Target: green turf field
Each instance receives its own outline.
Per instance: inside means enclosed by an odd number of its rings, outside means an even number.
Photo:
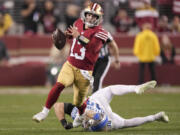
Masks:
[[[143,116],[155,113],[163,110],[169,115],[170,121],[168,124],[156,122],[143,125],[139,127],[123,129],[109,132],[98,132],[94,133],[88,132],[83,131],[82,128],[73,129],[68,131],[62,128],[62,127],[56,118],[53,110],[51,110],[50,114],[47,119],[43,122],[39,124],[31,120],[32,116],[36,113],[40,111],[47,95],[45,94],[19,94],[21,95],[15,94],[0,94],[0,135],[88,135],[93,134],[93,135],[97,134],[119,135],[152,135],[150,134],[157,135],[180,135],[180,93],[169,94],[153,93],[146,93],[142,95],[129,94],[119,97],[115,96],[111,104],[113,110],[117,113],[126,118],[129,118],[139,116]],[[60,99],[61,101],[72,102],[72,93],[63,93]]]

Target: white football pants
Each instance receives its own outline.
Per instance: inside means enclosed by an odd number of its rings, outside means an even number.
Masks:
[[[138,86],[134,85],[112,85],[101,89],[96,92],[91,96],[90,95],[90,100],[92,100],[98,103],[104,110],[109,119],[111,120],[112,124],[112,129],[116,129],[128,127],[133,127],[138,126],[142,124],[156,120],[159,116],[155,115],[152,115],[144,117],[140,117],[129,119],[125,119],[120,116],[112,111],[112,110],[109,104],[111,101],[114,95],[123,95],[129,93],[135,93],[135,88]]]

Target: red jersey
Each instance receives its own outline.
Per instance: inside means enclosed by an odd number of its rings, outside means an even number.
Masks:
[[[74,38],[71,46],[70,54],[68,58],[68,61],[74,66],[80,69],[87,70],[93,70],[94,66],[99,54],[99,52],[103,44],[104,43],[105,43],[108,38],[108,33],[100,26],[96,26],[91,28],[85,29],[84,28],[84,24],[82,20],[80,19],[78,19],[74,24],[77,28],[79,33],[85,37],[89,39],[89,43],[87,45],[83,46],[81,44],[76,38]]]

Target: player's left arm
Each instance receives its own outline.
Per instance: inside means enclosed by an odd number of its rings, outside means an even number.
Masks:
[[[115,59],[113,63],[114,67],[118,69],[120,67],[119,54],[119,49],[117,44],[116,41],[115,41],[109,31],[108,33],[108,38],[106,42],[107,42],[110,52],[110,55],[114,56],[114,60]]]
[[[118,68],[120,67],[119,54],[119,49],[115,41],[116,40],[112,40],[108,43],[109,45],[109,47],[111,55],[114,56],[114,60],[115,58],[114,63],[115,68],[119,69]]]

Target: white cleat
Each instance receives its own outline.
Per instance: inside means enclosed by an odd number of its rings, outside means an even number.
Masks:
[[[156,120],[158,121],[168,123],[169,122],[169,118],[168,117],[165,113],[166,112],[160,112],[159,114],[162,116],[158,119]]]
[[[37,122],[38,122],[38,123],[43,121],[48,115],[48,113],[41,112],[37,113],[36,115],[34,115],[32,119]]]
[[[151,89],[155,87],[157,83],[157,82],[153,80],[154,81],[150,81],[143,84],[137,86],[135,90],[137,94],[141,94],[144,93],[145,90]]]

